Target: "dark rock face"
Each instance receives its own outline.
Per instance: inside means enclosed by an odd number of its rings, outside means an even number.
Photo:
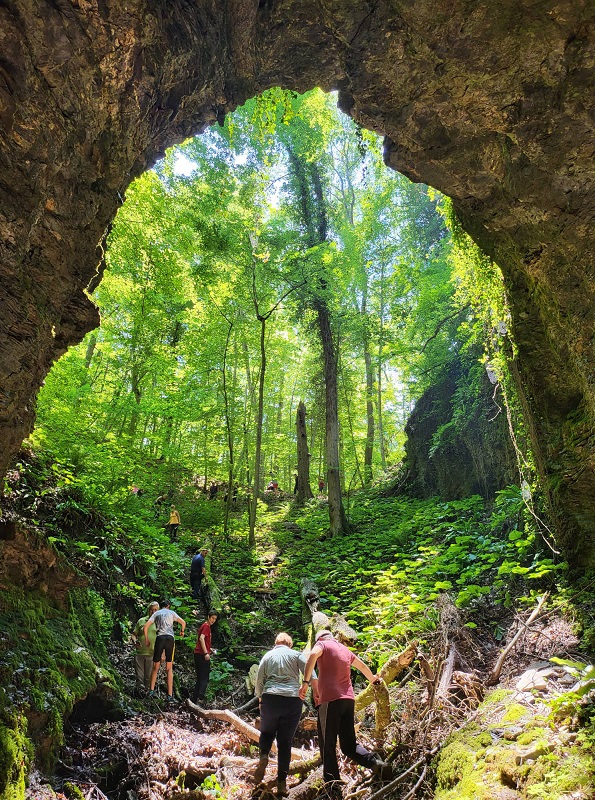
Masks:
[[[35,394],[52,362],[99,321],[88,294],[101,276],[101,241],[129,182],[155,161],[167,146],[204,129],[247,98],[274,84],[302,91],[315,86],[339,89],[340,106],[363,124],[386,135],[386,161],[391,166],[450,195],[467,230],[501,264],[510,292],[518,354],[518,373],[541,473],[549,481],[551,505],[560,523],[565,551],[577,565],[595,564],[595,333],[593,219],[595,212],[593,181],[593,9],[588,0],[469,2],[451,0],[195,0],[1,0],[0,15],[0,473],[33,425]]]
[[[460,416],[460,398],[456,395],[460,382],[469,385],[467,371],[459,362],[455,362],[442,381],[425,392],[417,403],[406,425],[406,458],[407,476],[404,489],[407,493],[423,499],[438,496],[444,500],[457,500],[476,494],[492,500],[497,491],[513,483],[518,485],[519,478],[514,449],[510,440],[505,412],[494,398],[494,390],[484,374],[476,399],[469,398],[464,414]]]

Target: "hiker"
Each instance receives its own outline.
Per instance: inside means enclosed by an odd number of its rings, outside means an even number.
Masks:
[[[192,702],[203,704],[210,676],[211,660],[212,649],[211,644],[211,627],[216,623],[218,616],[217,612],[213,611],[209,611],[206,620],[198,630],[197,641],[194,652],[194,661],[196,676],[196,681],[192,697]]]
[[[273,741],[276,740],[278,753],[277,766],[277,794],[280,798],[288,795],[286,781],[290,763],[292,742],[302,713],[302,700],[299,695],[301,675],[306,667],[306,659],[304,655],[292,649],[293,642],[289,633],[281,632],[276,637],[274,647],[264,655],[259,665],[255,686],[255,694],[259,697],[260,717],[260,736],[259,741],[260,757],[254,776],[255,783],[259,784],[264,777]]]
[[[193,599],[198,600],[200,597],[201,583],[204,577],[206,579],[205,559],[208,552],[208,548],[204,547],[200,549],[198,554],[194,555],[191,562],[190,575],[190,584],[192,588],[192,593]]]
[[[153,504],[154,515],[154,519],[158,519],[161,513],[163,505],[167,502],[168,498],[167,494],[162,494],[156,498]]]
[[[135,665],[136,687],[139,696],[149,691],[153,661],[152,659],[153,655],[156,635],[156,630],[153,625],[149,630],[149,646],[145,645],[143,631],[144,626],[153,613],[159,609],[159,603],[153,600],[148,607],[148,614],[140,618],[135,625],[132,635],[132,640],[135,646]]]
[[[170,508],[170,515],[168,525],[169,529],[169,533],[171,541],[177,541],[177,533],[180,523],[180,515],[173,503]]]
[[[148,630],[153,624],[156,629],[156,636],[153,655],[153,662],[150,685],[149,696],[155,696],[155,686],[161,660],[162,654],[165,653],[167,680],[167,703],[173,703],[173,653],[175,644],[173,623],[178,622],[181,626],[180,636],[184,636],[186,622],[170,608],[172,602],[168,599],[163,599],[162,608],[154,613],[146,622],[143,629],[145,645],[149,646]]]
[[[321,478],[323,477],[319,477],[318,480],[318,485],[319,493],[323,494],[325,486],[325,481]]]
[[[336,747],[338,737],[342,752],[356,763],[369,768],[376,774],[387,776],[391,767],[377,755],[368,751],[356,741],[354,715],[355,697],[351,679],[351,666],[356,667],[373,685],[382,682],[365,663],[344,645],[336,641],[330,630],[321,630],[316,634],[315,643],[308,658],[299,695],[304,700],[311,682],[315,704],[318,708],[318,728],[319,746],[323,762],[323,776],[325,781],[340,781]],[[318,681],[313,677],[313,670],[316,664],[318,671]]]
[[[213,500],[216,496],[218,492],[218,486],[213,480],[210,484],[209,489],[209,500]]]

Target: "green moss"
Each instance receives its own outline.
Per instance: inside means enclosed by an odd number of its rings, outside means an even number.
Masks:
[[[90,592],[79,589],[72,593],[67,609],[54,606],[45,595],[24,594],[18,587],[12,587],[10,592],[4,593],[0,624],[4,652],[0,667],[0,800],[19,800],[23,797],[27,768],[36,742],[36,760],[42,768],[51,769],[56,751],[63,742],[63,721],[77,701],[95,689],[99,664],[105,672],[110,673],[97,607]]]
[[[505,701],[508,698],[512,696],[512,692],[510,690],[502,689],[494,689],[491,693],[487,695],[482,704],[484,708],[495,705]]]
[[[508,707],[501,721],[503,723],[515,723],[526,717],[530,716],[530,711],[526,707],[516,703],[511,703]]]
[[[520,745],[527,745],[540,740],[548,741],[548,735],[549,731],[543,728],[537,727],[533,727],[524,732],[518,737],[517,742]]]
[[[0,800],[20,800],[24,799],[26,773],[33,754],[33,750],[26,736],[27,724],[26,719],[22,716],[15,716],[12,721],[12,725],[0,723]]]
[[[476,725],[470,725],[448,739],[438,761],[436,772],[438,788],[449,789],[459,784],[473,768],[479,754],[484,752],[485,748],[491,744],[492,740],[490,734],[485,731],[480,731]]]
[[[81,789],[74,784],[70,782],[66,782],[63,787],[64,793],[69,800],[85,800],[85,797]]]

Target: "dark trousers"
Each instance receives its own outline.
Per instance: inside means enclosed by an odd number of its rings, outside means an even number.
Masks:
[[[194,702],[199,702],[204,700],[205,695],[209,681],[211,664],[210,663],[210,659],[206,661],[204,654],[198,653],[194,653],[194,661],[196,676],[196,681],[192,698]]]
[[[271,749],[273,741],[277,740],[278,760],[278,780],[285,780],[288,774],[291,755],[291,745],[302,713],[302,700],[298,697],[292,697],[273,694],[263,694],[260,710],[260,733],[259,746],[261,755],[268,755]]]
[[[190,579],[191,589],[192,587],[192,593],[193,599],[197,600],[200,598],[202,575],[198,576],[198,575],[191,576]]]
[[[370,768],[377,762],[374,755],[357,743],[355,733],[354,707],[356,702],[352,699],[339,699],[321,705],[318,710],[318,725],[319,745],[323,763],[323,776],[325,781],[340,780],[340,775],[336,751],[337,737],[343,753],[358,764]]]

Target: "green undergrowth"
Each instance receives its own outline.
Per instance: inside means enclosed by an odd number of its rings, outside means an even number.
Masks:
[[[189,624],[187,637],[179,642],[179,660],[189,657],[195,641],[194,631],[202,617],[191,598],[188,577],[190,559],[201,543],[209,546],[209,569],[214,605],[221,614],[215,635],[219,652],[210,688],[226,692],[260,657],[278,629],[290,630],[297,643],[304,642],[300,588],[301,578],[313,579],[321,593],[321,610],[343,614],[360,634],[358,648],[375,668],[412,639],[429,642],[437,624],[439,597],[447,592],[472,634],[498,639],[503,635],[503,610],[534,606],[537,596],[548,588],[564,599],[565,564],[553,560],[526,511],[518,488],[504,490],[491,508],[479,497],[453,502],[386,497],[377,489],[351,496],[348,510],[352,533],[329,539],[327,505],[315,500],[299,511],[290,502],[259,506],[256,550],[247,546],[247,516],[245,508],[235,509],[227,535],[222,530],[222,503],[189,494],[177,504],[183,518],[178,541],[172,543],[154,513],[151,497],[126,496],[119,509],[89,496],[70,474],[31,454],[11,476],[7,501],[12,512],[44,538],[74,572],[88,577],[90,587],[71,591],[67,610],[48,603],[47,597],[14,592],[4,606],[0,623],[9,653],[0,666],[0,765],[10,778],[1,800],[18,798],[31,754],[28,742],[35,741],[37,763],[48,765],[62,737],[62,725],[76,701],[97,686],[98,672],[110,670],[104,643],[118,633],[125,639],[150,600],[173,596],[175,609]],[[508,714],[523,714],[509,702]],[[476,750],[486,748],[482,731]]]
[[[351,535],[327,538],[327,509],[314,502],[291,518],[300,527],[300,534],[280,528],[271,535],[284,556],[274,586],[277,592],[270,605],[298,629],[301,609],[299,585],[302,577],[312,578],[318,585],[324,612],[343,614],[361,634],[360,645],[378,663],[383,663],[398,642],[424,638],[435,627],[438,617],[437,600],[444,591],[451,596],[470,630],[486,623],[491,626],[490,634],[497,639],[504,633],[499,627],[503,608],[534,605],[536,596],[555,585],[567,565],[554,562],[532,525],[532,518],[526,514],[520,492],[514,486],[501,493],[491,509],[480,496],[453,502],[382,497],[377,493],[363,493],[352,499],[350,509]]]
[[[583,722],[578,732],[571,735],[567,728],[560,729],[552,716],[540,716],[530,707],[515,702],[513,693],[496,690],[482,703],[472,722],[449,737],[434,762],[436,785],[435,800],[491,800],[516,796],[525,800],[566,800],[571,797],[590,798],[595,782],[595,708]]]

